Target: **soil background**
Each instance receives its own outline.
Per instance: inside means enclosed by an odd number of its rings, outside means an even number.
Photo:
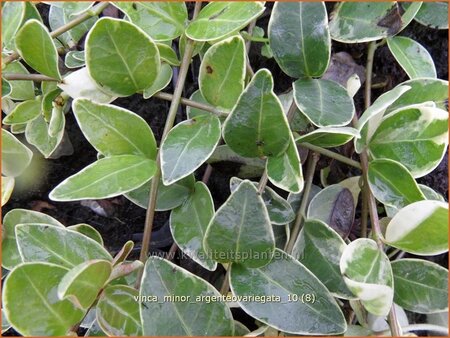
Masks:
[[[102,235],[107,249],[114,255],[131,238],[135,243],[135,249],[129,258],[138,258],[146,211],[122,196],[98,202],[102,212],[94,211],[99,206],[84,206],[79,202],[56,203],[48,199],[48,194],[58,184],[97,159],[96,151],[85,139],[76,123],[73,115],[70,110],[66,117],[66,130],[73,147],[73,155],[45,161],[38,152],[34,152],[33,166],[37,172],[35,181],[19,182],[10,200],[2,209],[3,215],[13,208],[33,209],[51,215],[67,226],[79,223],[88,223],[97,229]],[[414,21],[399,35],[411,37],[427,49],[435,62],[438,78],[448,80],[448,30],[437,30],[423,26]],[[146,100],[137,94],[129,97],[117,99],[113,104],[126,108],[142,116],[150,125],[156,139],[160,140],[169,106],[169,102],[153,98]],[[407,75],[397,63],[386,45],[377,49],[374,62],[374,76],[373,83],[386,83],[383,88],[372,90],[372,101],[384,92],[407,80]],[[217,209],[229,195],[229,179],[238,173],[240,167],[230,162],[223,162],[214,165],[208,185],[213,197]],[[252,43],[249,58],[253,69],[267,68],[272,72],[275,83],[275,93],[280,94],[290,90],[293,80],[282,72],[273,58],[269,59],[261,55],[261,43]],[[173,243],[168,225],[169,212],[157,212],[153,229],[151,248],[152,253],[167,252]],[[432,188],[447,198],[448,194],[448,157],[447,154],[437,169],[417,181]],[[178,255],[175,261],[187,269],[219,286],[224,271],[220,269],[212,273],[202,268],[190,259],[182,258]],[[364,67],[366,60],[366,44],[344,44],[332,41],[332,53],[345,51],[350,54],[356,63]],[[198,87],[197,83],[199,60],[196,56],[189,72],[183,96],[188,98]],[[333,167],[340,179],[360,173],[334,162]],[[258,19],[257,24],[267,32],[267,26],[273,4],[268,2],[266,12]],[[256,327],[253,320],[241,310],[234,310],[236,318],[252,329]],[[361,88],[355,97],[357,115],[363,112],[363,92]],[[429,258],[448,268],[448,254],[431,257]],[[46,24],[49,5],[37,4]],[[176,123],[186,119],[185,107],[180,107]],[[360,223],[358,209],[352,232],[357,235]],[[322,157],[319,164],[320,169],[332,164],[330,159]],[[348,145],[333,150],[346,154],[351,154],[352,150]],[[205,165],[196,172],[196,179],[201,181]],[[315,184],[320,185],[319,170],[317,170],[314,180]],[[335,3],[327,3],[327,11],[331,13]],[[173,93],[173,83],[163,91]],[[286,193],[276,189],[284,198]],[[192,3],[188,3],[188,8],[193,9]],[[83,49],[83,40],[79,47]],[[109,14],[116,11],[110,9]],[[9,336],[14,332],[6,332]]]

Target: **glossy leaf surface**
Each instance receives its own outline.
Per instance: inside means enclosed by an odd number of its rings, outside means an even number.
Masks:
[[[224,302],[216,301],[207,302],[198,297],[214,297],[220,296],[219,292],[211,285],[202,279],[166,260],[153,256],[148,259],[145,266],[139,296],[155,295],[161,303],[141,300],[140,307],[141,321],[143,325],[143,336],[170,336],[181,335],[192,336],[199,335],[203,336],[214,335],[232,336],[234,329],[234,324],[231,312]],[[182,301],[178,298],[170,298],[170,296],[189,297],[189,301]],[[168,297],[164,302],[164,297]]]
[[[293,258],[277,248],[273,261],[264,267],[256,269],[247,268],[242,265],[233,264],[230,277],[230,284],[233,294],[238,297],[280,297],[279,300],[266,301],[266,303],[255,301],[250,299],[239,301],[239,305],[249,314],[260,321],[284,332],[309,335],[340,334],[346,330],[346,324],[342,312],[325,286],[304,266]],[[315,301],[308,302],[304,300],[311,295],[315,296]]]
[[[273,79],[271,73],[266,69],[261,69],[254,76],[240,97],[233,110],[227,119],[223,127],[223,137],[228,146],[234,151],[240,155],[247,157],[278,156],[287,149],[289,142],[289,127],[280,102],[273,91]]]
[[[307,134],[300,136],[295,139],[296,143],[309,143],[318,146],[327,148],[340,146],[347,143],[355,137],[359,136],[359,132],[355,129],[350,127],[338,127],[340,128],[322,127],[324,128],[319,128]]]
[[[154,82],[159,71],[160,63],[159,52],[156,45],[151,38],[140,29],[131,23],[121,20],[104,17],[96,22],[94,26],[90,31],[86,40],[86,64],[90,75],[97,84],[104,90],[110,94],[120,96],[129,96],[150,86]]]
[[[49,196],[53,201],[64,201],[90,199],[101,199],[120,195],[135,189],[141,186],[150,180],[154,174],[156,169],[155,161],[138,156],[132,155],[120,155],[101,159],[86,167],[76,174],[66,179],[53,189]]]
[[[192,173],[206,161],[213,152],[220,139],[220,120],[215,116],[211,114],[209,115],[199,116],[192,119],[180,123],[170,131],[161,146],[161,165],[163,184],[169,185],[187,176]]]
[[[295,102],[302,113],[314,124],[319,127],[340,126],[344,126],[350,122],[355,112],[353,101],[347,93],[346,89],[337,83],[330,80],[316,79],[299,79],[293,83]]]
[[[271,227],[269,215],[262,199],[254,185],[249,181],[245,180],[239,186],[230,196],[227,200],[216,212],[207,229],[204,240],[204,247],[214,260],[221,262],[238,262],[244,264],[245,266],[254,268],[263,266],[269,263],[272,258],[273,252],[275,246],[274,235]]]
[[[330,59],[331,43],[330,34],[328,28],[328,18],[324,2],[279,2],[274,5],[269,23],[268,33],[269,37],[270,47],[277,62],[285,73],[292,77],[297,78],[304,76],[313,77],[319,77],[326,71]]]

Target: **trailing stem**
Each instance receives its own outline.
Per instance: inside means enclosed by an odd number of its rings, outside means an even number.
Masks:
[[[188,39],[185,47],[185,51],[180,68],[178,80],[176,84],[173,96],[166,121],[161,141],[162,144],[173,126],[181,99],[181,97],[184,87],[186,77],[194,50],[194,46],[195,42],[189,39]],[[158,151],[156,162],[157,169],[152,180],[147,210],[141,251],[140,254],[140,259],[144,264],[148,255],[151,236],[155,212],[157,192],[158,192],[159,181],[161,177],[161,168],[160,151]],[[194,20],[201,8],[201,2],[196,2],[193,17]],[[136,284],[140,283],[140,279],[139,277]]]
[[[383,236],[379,222],[378,213],[375,199],[368,186],[368,155],[366,150],[363,150],[360,156],[361,167],[364,180],[363,191],[367,202],[367,206],[370,216],[374,239],[377,243],[379,250],[384,252],[384,245],[382,240]],[[365,97],[365,109],[369,108],[371,104],[371,95],[372,79],[374,55],[378,46],[384,44],[383,40],[379,45],[375,42],[370,42],[368,46],[366,70]],[[395,311],[394,306],[392,306],[388,316],[388,320],[392,337],[393,336],[402,336],[402,331],[399,325]],[[356,116],[353,120],[355,126],[358,120],[358,119]]]

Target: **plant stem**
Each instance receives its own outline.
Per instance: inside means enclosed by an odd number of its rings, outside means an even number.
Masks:
[[[39,82],[46,81],[57,82],[61,82],[61,80],[54,78],[49,77],[41,74],[29,74],[7,73],[2,75],[5,80],[12,81],[32,81]]]
[[[262,176],[261,177],[258,186],[258,194],[262,194],[267,184],[268,180],[268,178],[267,169],[265,169]]]
[[[319,154],[313,152],[309,154],[308,159],[307,168],[305,178],[305,184],[303,192],[302,200],[298,211],[296,217],[294,225],[289,241],[286,246],[285,251],[289,254],[291,254],[301,228],[302,223],[305,216],[307,206],[308,202],[315,170],[318,161],[320,156]]]
[[[179,72],[179,76],[175,88],[171,104],[169,110],[161,140],[161,144],[162,144],[173,126],[181,99],[182,92],[194,49],[195,42],[189,39],[187,39],[185,50]],[[141,251],[140,254],[140,259],[144,264],[148,255],[149,247],[155,212],[156,200],[159,183],[161,176],[161,166],[160,151],[158,151],[156,162],[157,169],[152,180],[146,217]],[[201,8],[202,2],[196,2],[193,17],[194,20]],[[140,275],[136,282],[140,284]]]
[[[245,31],[241,32],[241,35],[245,40],[255,42],[268,43],[269,41],[269,39],[268,38],[260,37],[256,37],[252,36],[250,32],[246,32]]]
[[[80,24],[94,16],[99,15],[105,8],[109,6],[109,2],[100,3],[89,10],[80,15],[73,20],[51,32],[50,35],[53,38],[55,38]],[[20,56],[16,51],[4,59],[3,64],[4,66],[18,59]]]
[[[361,168],[364,180],[363,193],[366,194],[370,218],[375,240],[380,251],[384,252],[383,235],[380,227],[377,208],[375,199],[369,188],[368,181],[368,155],[366,150],[364,148],[360,155]],[[379,45],[374,42],[370,42],[368,46],[366,70],[365,97],[365,108],[368,109],[371,104],[371,95],[372,79],[374,55],[378,46],[384,44],[383,40]],[[397,318],[394,306],[392,305],[388,316],[388,320],[392,337],[393,336],[402,336],[402,331]],[[357,124],[358,119],[355,115],[353,119],[353,125]]]
[[[224,280],[221,287],[220,291],[221,295],[227,295],[227,294],[229,290],[229,280],[231,268],[231,263],[229,263],[227,267],[225,277],[224,275]]]
[[[307,143],[299,143],[299,146],[303,147],[331,158],[332,158],[341,162],[359,169],[361,169],[361,165],[358,162],[348,158],[342,155],[324,148],[320,147]]]
[[[184,98],[180,98],[180,102],[181,104],[195,108],[204,110],[220,117],[224,117],[228,116],[228,113],[220,110],[211,105],[198,102],[188,99]],[[154,97],[168,101],[173,101],[174,95],[169,93],[162,92],[158,92],[152,97]]]

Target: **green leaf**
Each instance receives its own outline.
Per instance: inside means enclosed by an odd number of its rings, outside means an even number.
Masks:
[[[8,330],[9,330],[11,326],[6,316],[6,314],[3,308],[2,307],[1,314],[2,327],[1,332],[2,334]],[[235,328],[237,327],[236,325]]]
[[[360,137],[354,139],[355,149],[357,153],[361,153],[364,149],[380,124],[384,114],[389,107],[411,89],[411,87],[406,85],[400,85],[395,88],[383,94],[375,100],[375,101],[362,115],[356,124],[356,128],[360,131]]]
[[[322,127],[324,128],[319,128],[307,134],[300,136],[295,139],[296,143],[309,143],[318,146],[327,148],[340,146],[349,142],[355,137],[359,137],[359,131],[353,128],[349,127],[341,127],[337,128],[327,127]]]
[[[375,241],[365,238],[359,238],[349,244],[343,252],[340,261],[340,269],[348,288],[357,296],[367,311],[378,316],[386,316],[393,304],[393,278],[391,266],[388,258],[385,253],[380,250]]]
[[[220,139],[220,122],[218,118],[211,114],[200,116],[182,122],[169,131],[161,146],[161,165],[162,177],[164,185],[169,185],[187,176],[192,173],[204,163],[212,154]]]
[[[42,23],[35,19],[31,19],[26,22],[18,32],[16,36],[16,46],[20,55],[29,66],[40,73],[56,79],[61,79],[58,67],[58,54],[55,46],[46,27]]]
[[[246,326],[239,322],[235,320],[234,323],[235,324],[234,331],[234,336],[238,336],[241,337],[246,335],[250,333],[250,331]]]
[[[261,196],[267,209],[271,223],[277,225],[283,225],[287,224],[291,222],[295,219],[295,214],[292,209],[291,205],[271,188],[266,186],[261,194]],[[243,181],[242,179],[236,177],[232,177],[230,181],[230,188],[231,192],[235,191],[236,189]],[[258,182],[253,182],[254,186],[258,187]]]
[[[16,226],[16,239],[20,255],[24,262],[45,262],[57,264],[71,269],[87,260],[100,259],[111,261],[112,257],[100,244],[88,237],[77,232],[68,229],[47,224],[27,223],[29,224],[20,224]]]
[[[99,104],[87,99],[76,99],[72,105],[75,116],[80,127],[84,135],[97,151],[106,156],[121,155],[136,155],[152,159],[156,159],[156,142],[153,133],[146,121],[138,115],[128,110],[113,105],[103,104]]]
[[[264,267],[256,269],[247,268],[241,265],[232,264],[231,268],[230,281],[231,290],[236,297],[241,297],[242,300],[238,301],[243,310],[256,319],[277,329],[288,333],[304,335],[337,335],[345,332],[347,326],[343,315],[335,300],[323,284],[306,268],[292,257],[276,248],[274,259]],[[262,302],[263,297],[267,302]]]
[[[12,91],[12,87],[9,81],[2,78],[2,87],[1,91],[2,95],[2,98],[7,97]]]
[[[172,211],[170,217],[170,228],[174,240],[183,252],[207,270],[214,271],[218,264],[209,258],[203,246],[203,241],[207,227],[214,215],[214,204],[210,193],[206,185],[198,181],[195,185],[194,191],[182,205]]]
[[[84,313],[82,310],[78,309],[68,300],[59,300],[57,296],[57,287],[60,281],[68,271],[66,268],[57,265],[46,263],[26,263],[18,266],[10,272],[5,282],[3,292],[3,304],[5,307],[5,312],[11,324],[16,331],[25,336],[64,336],[69,334],[72,327],[83,319]]]
[[[272,230],[268,213],[262,198],[253,184],[249,181],[245,179],[239,186],[230,196],[227,200],[216,212],[207,229],[204,240],[204,247],[214,260],[221,262],[238,262],[253,268],[264,266],[270,262],[272,258],[275,245],[274,235]]]
[[[395,288],[394,297],[394,301],[403,308],[412,312],[429,314],[448,310],[448,270],[435,263],[428,261],[416,259],[401,259],[392,262],[392,266]]]
[[[112,271],[112,267],[111,262],[103,260],[89,260],[78,265],[71,269],[62,279],[58,286],[57,294],[60,300],[67,299],[71,301],[77,308],[87,311],[96,299],[99,292],[104,286]]]
[[[440,201],[425,200],[413,203],[401,209],[392,219],[387,226],[385,238],[386,243],[392,246],[413,254],[423,256],[440,254],[448,251],[448,204]]]
[[[170,83],[172,79],[173,73],[172,67],[168,64],[164,62],[161,66],[160,70],[154,83],[149,87],[145,89],[144,88],[143,95],[144,99],[147,99],[151,97],[156,93],[164,89]]]
[[[26,100],[30,100],[35,98],[35,89],[33,81],[21,81],[17,80],[15,81],[9,81],[11,88],[11,92],[8,97],[11,99],[21,101]],[[2,71],[2,75],[11,74],[30,74],[24,65],[18,61],[7,64]]]
[[[60,8],[74,15],[79,15],[93,6],[94,2],[90,1],[79,2],[75,1],[48,1],[45,3],[49,3],[52,7]]]
[[[426,198],[426,199],[431,200],[436,200],[440,201],[445,202],[445,200],[443,196],[439,193],[435,191],[431,188],[427,186],[420,184],[418,184],[418,186],[421,191]]]
[[[305,76],[312,77],[320,77],[326,70],[329,64],[331,49],[331,41],[328,26],[328,17],[324,2],[293,2],[287,3],[279,2],[274,5],[270,19],[268,28],[268,32],[270,47],[277,62],[285,73],[292,77],[297,78]]]
[[[265,8],[263,2],[211,2],[202,9],[196,19],[187,26],[185,34],[189,38],[196,41],[207,41],[216,40],[225,37],[231,33],[240,30],[253,20],[260,16],[264,12]]]
[[[432,58],[428,51],[421,45],[417,42],[407,37],[400,36],[396,36],[387,39],[388,46],[391,52],[397,61],[411,79],[425,77],[436,78],[436,69]]]
[[[411,106],[390,114],[383,119],[374,134],[369,144],[369,152],[375,158],[388,158],[402,163],[411,173],[415,178],[424,176],[436,168],[443,158],[448,142],[448,112],[438,108],[423,106]]]
[[[29,143],[34,146],[43,154],[45,158],[50,158],[61,142],[64,134],[64,130],[65,118],[61,121],[64,122],[59,126],[59,130],[56,132],[56,136],[50,136],[49,129],[49,124],[46,122],[44,117],[41,115],[36,118],[28,123],[27,122],[25,133],[26,138]]]
[[[73,99],[82,98],[89,99],[95,102],[100,103],[109,103],[115,100],[117,97],[108,94],[102,91],[100,87],[94,82],[90,76],[86,67],[80,69],[75,71],[64,77],[63,82],[58,84],[59,89],[60,88]]]
[[[217,43],[210,47],[203,57],[199,72],[199,87],[203,96],[210,104],[227,109],[232,109],[236,103],[240,95],[244,89],[244,82],[246,71],[246,61],[245,46],[243,38],[237,35]]]
[[[283,109],[279,100],[273,91],[273,79],[271,73],[266,69],[260,69],[254,76],[238,100],[232,112],[227,118],[223,127],[223,137],[228,146],[234,151],[240,155],[247,157],[277,156],[283,153],[287,148],[289,144],[289,127]]]
[[[139,304],[137,300],[139,292],[135,289],[124,285],[111,285],[106,287],[100,296],[98,301],[96,315],[97,321],[101,329],[110,336],[142,336],[142,329],[139,314]]]
[[[448,3],[444,2],[439,2],[423,2],[422,5],[417,13],[414,18],[416,21],[428,27],[436,29],[448,29]],[[410,8],[410,3],[402,3],[403,8]]]
[[[188,16],[186,4],[182,2],[113,2],[113,4],[126,14],[130,21],[142,29],[146,33],[156,41],[169,41],[175,39],[184,33],[184,29]]]
[[[396,87],[397,88],[401,86],[407,86],[412,88],[398,98],[387,108],[386,113],[390,113],[402,107],[414,104],[417,104],[431,101],[435,102],[437,107],[447,111],[448,91],[448,81],[438,79],[426,78],[422,78],[420,79],[414,79],[407,81]]]
[[[32,151],[23,144],[13,135],[9,132],[2,128],[2,149],[1,154],[2,174],[11,177],[16,177],[23,173],[23,171],[30,165],[33,154]]]
[[[118,19],[106,18],[104,17],[97,21],[90,31],[86,39],[86,63],[89,73],[92,78],[103,90],[112,95],[123,96],[128,96],[151,86],[155,80],[159,71],[160,65],[160,60],[158,48],[151,38],[139,28],[131,23]]]
[[[55,201],[68,201],[88,199],[102,199],[117,196],[135,189],[144,184],[152,178],[156,170],[156,166],[155,161],[145,158],[133,155],[120,155],[101,159],[86,167],[76,174],[66,179],[50,192],[49,198]]]
[[[101,235],[95,228],[88,224],[84,223],[79,223],[81,224],[78,224],[67,227],[68,230],[72,230],[80,233],[92,239],[97,242],[101,245],[103,246],[104,244],[103,239]]]
[[[211,285],[202,279],[168,261],[152,255],[146,262],[139,295],[140,311],[144,336],[174,336],[179,335],[194,336],[198,335],[205,336],[232,336],[234,329],[234,322],[230,309],[221,301],[219,292]],[[145,296],[157,296],[157,302],[150,299],[144,299]]]
[[[195,179],[194,175],[192,174],[170,185],[166,186],[160,182],[157,194],[156,206],[155,211],[165,211],[173,209],[181,205],[189,196],[194,189]],[[146,209],[148,205],[151,182],[145,184],[137,189],[125,194],[124,196],[139,206]]]
[[[352,228],[355,215],[356,204],[351,191],[347,188],[339,184],[334,184],[328,186],[315,195],[311,201],[307,210],[307,218],[312,219],[321,220],[327,224],[344,238],[348,236]]]
[[[9,200],[13,191],[15,183],[15,179],[13,177],[3,176],[1,178],[1,206],[3,207]]]
[[[190,119],[194,118],[194,117],[206,114],[210,114],[210,112],[189,106],[186,106],[186,110],[187,118]],[[200,103],[209,104],[209,103],[203,96],[200,90],[195,90],[189,98],[191,100]]]
[[[316,220],[306,220],[293,249],[293,256],[308,269],[326,286],[329,291],[339,298],[348,299],[354,299],[353,295],[348,289],[341,275],[339,264],[342,253],[347,246],[339,234],[322,221]]]
[[[84,67],[85,65],[84,55],[84,51],[82,51],[83,59],[81,60],[74,55],[79,55],[80,51],[69,51],[66,55],[64,61],[67,68],[71,69]]]
[[[347,43],[358,43],[378,40],[399,33],[403,28],[407,26],[419,9],[422,3],[418,2],[413,3],[408,10],[401,14],[398,7],[399,5],[395,2],[373,2],[369,3],[345,2],[337,4],[329,25],[332,38],[337,41]]]
[[[62,7],[56,6],[53,1],[49,11],[48,17],[49,25],[52,31],[56,30],[67,24],[73,20],[79,15],[76,11],[82,8],[75,8],[74,5],[77,6],[91,5],[94,3],[80,2],[64,2],[67,4],[72,4],[72,9],[70,6],[66,6]],[[94,16],[77,25],[66,32],[58,36],[57,40],[53,41],[59,41],[68,46],[69,48],[77,45],[77,44],[85,35],[92,27],[97,20],[98,20],[98,16]]]
[[[30,210],[22,209],[13,209],[6,214],[3,219],[2,234],[2,267],[10,270],[23,261],[18,250],[16,239],[15,227],[19,224],[40,223],[60,227],[64,227],[62,224],[52,217],[42,213]]]
[[[122,263],[125,261],[132,251],[134,247],[134,242],[129,240],[129,241],[126,242],[120,250],[121,251],[117,252],[113,260],[113,264],[114,268],[116,268],[118,264]]]
[[[303,114],[315,125],[319,127],[344,126],[350,122],[355,112],[353,101],[348,94],[346,89],[334,81],[319,79],[299,79],[293,83],[295,103]]]
[[[415,180],[405,166],[398,162],[387,159],[379,159],[370,162],[368,168],[368,180],[370,188],[375,198],[384,204],[398,208],[401,208],[414,202],[420,201],[426,198],[419,188]]]
[[[298,193],[303,190],[304,183],[301,163],[299,153],[291,132],[289,132],[290,138],[289,145],[285,152],[278,156],[272,156],[267,159],[266,165],[268,177],[271,183],[284,190],[294,193]]]
[[[21,25],[25,14],[25,2],[6,2],[2,7],[2,30],[1,35],[2,47],[10,50],[14,50],[14,40],[15,36]]]
[[[52,112],[54,108],[58,108],[61,110],[62,107],[61,104],[56,104],[56,101],[60,102],[59,100],[64,103],[63,105],[65,106],[65,101],[61,96],[62,91],[60,88],[56,88],[44,94],[42,98],[40,108],[40,112],[44,117],[45,121],[49,122],[51,120],[52,116]]]

